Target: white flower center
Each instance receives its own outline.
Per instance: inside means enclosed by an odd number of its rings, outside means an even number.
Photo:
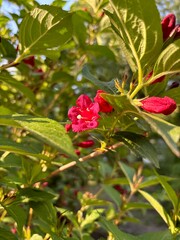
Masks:
[[[81,119],[82,117],[83,116],[79,115],[78,114],[77,119]]]

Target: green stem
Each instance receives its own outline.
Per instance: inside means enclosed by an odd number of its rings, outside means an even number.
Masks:
[[[133,99],[136,95],[144,86],[144,84],[138,84],[137,86],[131,94],[130,93],[130,98],[132,98]]]
[[[1,71],[5,69],[12,67],[21,62],[29,52],[29,51],[28,47],[25,51],[12,62],[7,64],[5,64],[0,67],[0,71]]]

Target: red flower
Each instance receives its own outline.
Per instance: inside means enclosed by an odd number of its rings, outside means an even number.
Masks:
[[[100,108],[100,111],[105,113],[112,112],[113,108],[107,101],[103,99],[104,98],[99,95],[102,93],[106,93],[102,90],[98,90],[96,95],[94,99],[94,101],[98,103]]]
[[[163,34],[163,40],[165,41],[169,36],[172,30],[175,28],[176,18],[174,14],[168,14],[167,16],[163,18],[161,22]]]
[[[92,140],[86,140],[88,141],[81,142],[77,144],[76,145],[82,148],[88,148],[94,145],[94,141]]]
[[[159,82],[162,82],[165,78],[165,76],[162,76],[156,79],[156,80],[151,83],[152,84]],[[152,71],[147,75],[146,80],[149,80],[153,73],[153,71]]]
[[[35,65],[35,57],[34,56],[30,56],[30,57],[23,59],[23,61],[25,64],[31,66],[29,67],[34,67]]]
[[[146,111],[152,113],[161,114],[168,115],[172,113],[176,108],[176,102],[172,99],[168,97],[161,98],[159,97],[150,97],[141,101],[142,104],[141,108],[142,108]]]
[[[76,105],[69,109],[68,114],[69,119],[72,121],[72,130],[75,132],[79,132],[84,131],[90,129],[96,128],[98,125],[98,121],[97,121],[100,116],[98,115],[99,109],[99,104],[97,103],[93,103],[90,98],[86,95],[81,95],[78,99],[77,98]]]

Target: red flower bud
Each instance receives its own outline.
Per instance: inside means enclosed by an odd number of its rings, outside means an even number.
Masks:
[[[161,22],[163,34],[163,39],[164,41],[167,40],[167,39],[169,36],[172,30],[174,29],[176,21],[176,18],[174,14],[168,14],[167,16],[163,18]]]
[[[156,80],[151,83],[152,84],[156,83],[161,82],[165,79],[165,76],[162,76],[156,79]],[[153,73],[153,71],[152,71],[147,75],[146,80],[149,80]]]
[[[30,57],[23,59],[23,61],[25,64],[31,66],[29,67],[34,67],[35,65],[35,60],[34,56],[30,56]]]
[[[76,149],[75,152],[77,156],[80,156],[81,153],[80,150]]]
[[[176,40],[180,38],[180,24],[176,25],[173,31],[175,32],[174,40]]]
[[[99,95],[102,93],[106,93],[102,90],[98,90],[96,95],[94,99],[94,101],[98,103],[100,108],[100,111],[106,113],[111,112],[113,111],[113,107],[105,100]]]
[[[124,188],[120,187],[122,186],[117,184],[112,187],[117,190],[120,194],[124,195],[128,193],[127,192]]]
[[[156,97],[150,97],[145,99],[141,101],[142,105],[141,108],[142,108],[146,111],[152,113],[168,115],[172,113],[176,108],[176,102],[172,99],[168,97],[165,96],[164,98]]]
[[[76,145],[83,148],[88,148],[94,145],[94,141],[92,140],[86,140],[88,141],[81,142]]]

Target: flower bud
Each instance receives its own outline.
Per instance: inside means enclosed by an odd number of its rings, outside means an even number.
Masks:
[[[29,66],[33,68],[35,65],[35,57],[33,56],[29,56],[31,57],[28,57],[24,59],[23,60],[24,63]]]
[[[141,101],[142,105],[140,107],[144,109],[146,111],[151,113],[160,114],[168,115],[172,113],[176,108],[176,102],[172,99],[168,97],[165,96],[164,98],[156,97],[150,97],[145,99]]]
[[[168,14],[167,16],[162,19],[161,23],[163,34],[163,40],[166,41],[170,34],[173,29],[174,29],[176,21],[176,18],[174,14]]]
[[[165,78],[165,76],[162,76],[158,78],[151,83],[152,84],[159,83],[157,82],[162,82]],[[152,75],[153,75],[153,71],[152,71],[146,76],[146,80],[149,80]]]
[[[94,145],[94,141],[92,140],[86,140],[88,141],[81,142],[77,144],[76,145],[82,148],[88,148]]]

